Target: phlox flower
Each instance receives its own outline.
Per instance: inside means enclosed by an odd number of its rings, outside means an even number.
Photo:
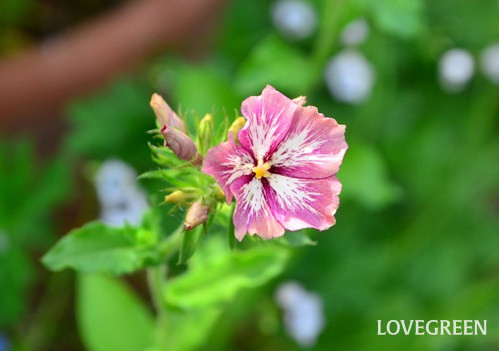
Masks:
[[[266,239],[282,236],[286,230],[296,230],[313,227],[323,231],[335,223],[334,215],[338,207],[341,184],[335,176],[342,162],[347,146],[344,135],[346,126],[338,124],[333,118],[325,118],[314,106],[303,106],[304,99],[292,100],[268,85],[259,96],[252,96],[243,101],[241,111],[246,120],[244,128],[240,130],[237,136],[239,144],[234,140],[232,133],[228,133],[228,140],[209,150],[203,164],[203,172],[213,176],[222,189],[229,204],[235,196],[236,206],[234,216],[235,236],[240,241],[246,233],[255,234]]]

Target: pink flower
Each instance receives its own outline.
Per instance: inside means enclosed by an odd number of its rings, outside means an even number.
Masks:
[[[241,110],[246,120],[245,126],[238,134],[239,146],[235,141],[233,135],[229,132],[228,141],[208,150],[202,171],[213,176],[224,192],[229,205],[234,195],[236,199],[236,209],[234,214],[235,236],[241,241],[246,233],[255,234],[266,239],[282,236],[286,230],[296,230],[313,227],[323,231],[335,224],[335,213],[339,205],[338,195],[341,190],[341,184],[335,176],[342,162],[347,146],[344,136],[346,126],[338,124],[333,118],[325,118],[314,106],[302,106],[303,99],[293,101],[268,85],[259,96],[252,96],[243,101]]]

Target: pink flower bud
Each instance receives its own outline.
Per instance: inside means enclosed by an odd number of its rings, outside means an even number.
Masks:
[[[187,161],[193,161],[196,157],[198,155],[198,151],[194,143],[191,138],[182,132],[166,125],[164,125],[161,131],[165,139],[165,146],[171,149],[179,159]]]
[[[185,230],[191,230],[203,223],[207,221],[210,210],[208,206],[203,204],[199,201],[192,204],[187,213],[184,225]]]
[[[154,92],[151,99],[150,104],[157,118],[161,125],[166,125],[177,129],[184,133],[186,132],[185,124],[171,108],[161,96],[155,93]]]

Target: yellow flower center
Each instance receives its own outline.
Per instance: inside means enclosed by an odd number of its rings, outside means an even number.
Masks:
[[[269,162],[263,163],[263,160],[259,159],[257,166],[253,167],[252,170],[254,172],[257,179],[261,179],[261,177],[266,177],[270,176],[270,173],[267,171],[269,170],[271,166]]]

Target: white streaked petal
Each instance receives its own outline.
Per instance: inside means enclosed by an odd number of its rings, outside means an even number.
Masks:
[[[297,104],[270,86],[267,86],[262,92],[261,96],[252,96],[243,101],[241,109],[243,115],[247,121],[244,128],[238,133],[238,139],[242,146],[248,150],[251,150],[256,160],[264,159],[276,148],[279,143],[285,136],[289,128],[295,112],[299,104]]]
[[[252,173],[251,169],[254,165],[254,160],[248,151],[235,143],[232,133],[229,133],[227,142],[222,143],[208,151],[203,166],[203,172],[207,173],[214,177],[226,196],[227,203],[230,203],[234,194],[230,190],[230,185],[239,178]]]
[[[337,123],[334,119],[326,118],[321,114],[318,113],[316,108],[311,106],[298,108],[288,133],[275,150],[270,161],[273,168],[273,172],[293,177],[304,178],[325,178],[334,175],[338,170],[342,162],[347,146],[344,136],[345,130],[345,126]]]
[[[238,240],[241,240],[247,232],[251,235],[256,234],[263,238],[268,239],[284,235],[284,229],[275,218],[266,200],[264,187],[261,181],[254,177],[247,176],[240,178],[233,183],[230,190],[235,194],[237,206],[234,215],[235,235]]]
[[[341,185],[338,180],[334,177],[323,179],[301,179],[289,177],[277,174],[272,174],[267,178],[269,186],[266,190],[266,196],[270,207],[276,219],[288,230],[295,230],[312,227],[322,230],[327,229],[335,223],[334,215],[339,204],[338,194],[341,192]]]

